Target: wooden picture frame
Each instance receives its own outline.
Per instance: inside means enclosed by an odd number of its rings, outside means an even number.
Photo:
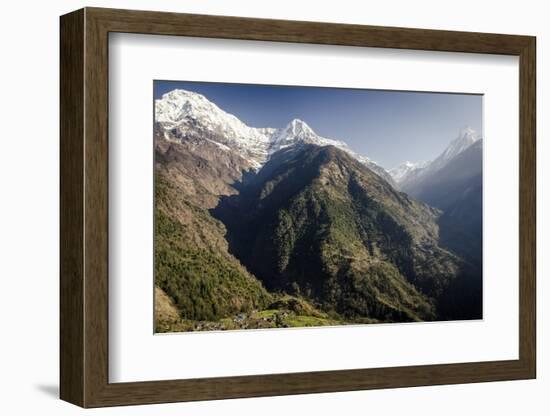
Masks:
[[[83,407],[92,407],[345,391],[416,386],[526,379],[536,378],[536,302],[535,290],[536,234],[535,63],[536,43],[534,37],[521,36],[275,20],[92,8],[86,8],[62,16],[60,22],[61,105],[60,202],[60,395],[62,399]],[[520,144],[520,186],[519,359],[515,360],[298,373],[123,383],[110,383],[108,377],[108,67],[108,36],[110,32],[305,43],[509,55],[518,56],[520,69]]]

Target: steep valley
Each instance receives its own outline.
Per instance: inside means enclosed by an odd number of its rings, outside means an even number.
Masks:
[[[460,230],[452,229],[454,215],[469,219],[470,199],[452,201],[447,206],[418,197],[422,202],[397,189],[389,174],[373,162],[350,151],[344,143],[319,137],[303,122],[294,120],[284,129],[257,129],[248,127],[202,98],[179,93],[157,106],[155,130],[155,309],[157,332],[337,325],[356,323],[401,322],[481,318],[481,281],[480,268],[459,241]]]

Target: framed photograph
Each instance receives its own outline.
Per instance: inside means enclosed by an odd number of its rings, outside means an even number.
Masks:
[[[61,352],[61,398],[83,407],[93,407],[536,378],[535,277],[535,37],[90,8],[61,16]]]

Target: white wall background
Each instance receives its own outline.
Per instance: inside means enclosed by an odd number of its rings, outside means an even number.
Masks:
[[[344,412],[349,415],[371,413],[419,415],[515,414],[546,415],[550,408],[550,362],[545,355],[549,332],[543,330],[549,311],[542,302],[550,299],[550,286],[543,281],[549,264],[544,258],[544,245],[550,237],[549,223],[542,218],[543,211],[550,209],[548,195],[543,189],[550,171],[542,165],[550,162],[550,146],[544,140],[545,103],[550,99],[545,63],[550,54],[550,29],[544,2],[532,0],[514,1],[480,1],[463,0],[459,2],[388,0],[384,2],[359,2],[351,0],[303,2],[295,0],[262,1],[234,0],[223,2],[212,0],[174,1],[166,0],[83,1],[54,0],[47,2],[17,0],[4,3],[0,17],[1,43],[0,110],[2,146],[0,152],[0,254],[0,318],[3,328],[0,345],[0,410],[2,414],[40,414],[73,415],[84,411],[58,400],[58,89],[58,16],[82,6],[97,6],[287,19],[537,35],[538,39],[538,224],[538,300],[539,360],[537,380],[298,396],[118,408],[87,411],[88,414],[117,415],[192,415],[303,414],[330,415]]]

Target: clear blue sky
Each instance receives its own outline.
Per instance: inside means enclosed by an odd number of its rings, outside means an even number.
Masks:
[[[482,130],[482,95],[477,95],[332,88],[194,82],[172,81],[154,81],[154,97],[159,98],[165,93],[177,88],[201,93],[225,111],[234,115],[251,127],[283,127],[294,118],[303,119],[318,135],[344,141],[355,151],[370,158],[389,169],[407,160],[416,162],[434,159],[456,137],[463,126],[470,126],[480,134]]]

